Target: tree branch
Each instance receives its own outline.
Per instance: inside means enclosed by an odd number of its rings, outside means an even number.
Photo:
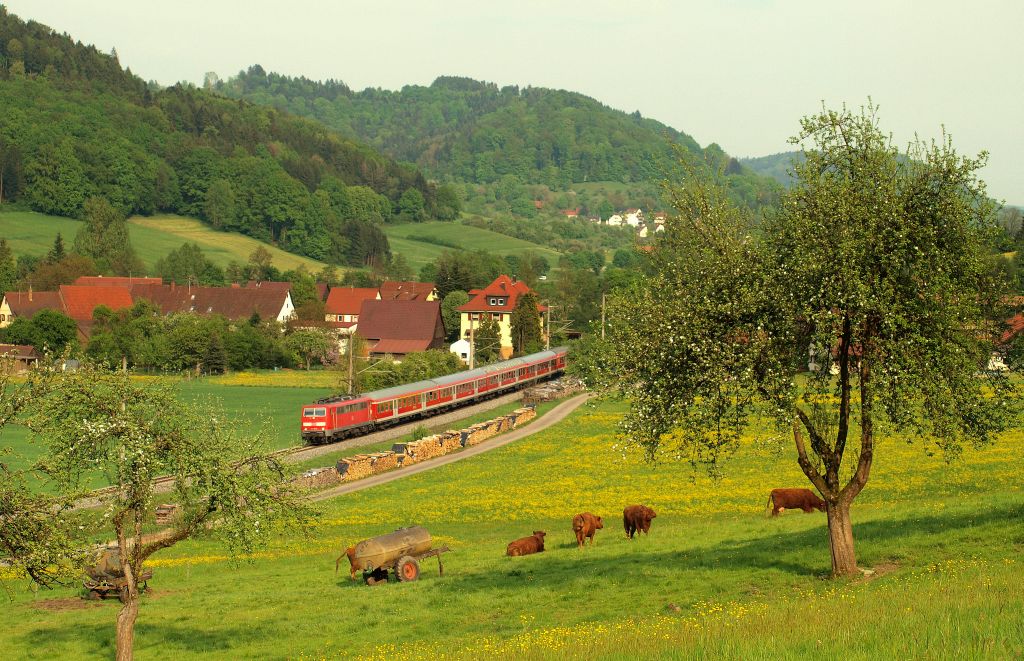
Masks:
[[[852,331],[849,313],[844,313],[843,327],[839,351],[840,374],[839,375],[841,390],[839,418],[836,442],[834,450],[834,460],[837,465],[841,464],[848,435],[851,391],[850,382],[850,356],[852,337]]]
[[[797,420],[793,420],[793,429],[794,439],[798,455],[798,462],[803,472],[825,498],[829,500],[834,500],[835,496],[833,490],[829,488],[824,479],[818,472],[810,461],[805,448],[800,429],[800,424]]]

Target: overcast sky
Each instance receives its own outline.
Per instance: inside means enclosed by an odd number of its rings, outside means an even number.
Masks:
[[[579,91],[620,110],[640,112],[688,133],[703,145],[715,141],[734,156],[757,156],[788,150],[786,139],[797,131],[799,118],[827,105],[862,105],[870,96],[881,108],[882,125],[902,144],[917,134],[926,138],[939,137],[943,124],[961,153],[991,152],[983,175],[993,196],[1024,205],[1024,67],[1024,3],[1019,0],[932,1],[866,0],[668,0],[604,1],[513,0],[501,3],[484,0],[376,0],[368,2],[293,0],[162,0],[6,0],[9,12],[46,24],[105,51],[116,46],[122,64],[144,78],[168,84],[183,80],[199,83],[207,70],[227,77],[256,62],[269,71],[320,79],[336,77],[356,89],[430,83],[438,75],[460,75],[506,84],[542,86]]]

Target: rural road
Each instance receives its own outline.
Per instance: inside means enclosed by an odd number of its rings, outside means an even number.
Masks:
[[[466,459],[505,445],[548,428],[560,422],[581,405],[592,395],[585,393],[573,397],[561,403],[536,421],[521,428],[500,435],[476,445],[455,453],[418,463],[408,467],[369,477],[331,488],[313,495],[308,499],[315,502],[328,499],[387,483],[432,469]]]

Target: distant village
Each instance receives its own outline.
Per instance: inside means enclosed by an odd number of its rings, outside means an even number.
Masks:
[[[294,329],[319,328],[333,335],[339,353],[345,352],[353,335],[361,339],[363,358],[389,358],[399,362],[409,354],[446,348],[466,364],[472,363],[472,334],[485,320],[495,321],[499,330],[500,358],[509,358],[513,352],[511,316],[521,296],[534,292],[524,283],[502,274],[486,287],[469,291],[470,300],[457,308],[460,314],[459,340],[449,345],[436,284],[410,281],[385,281],[378,287],[348,287],[317,284],[317,293],[324,306],[324,320],[297,320],[289,282],[253,281],[224,287],[166,284],[158,277],[83,276],[52,291],[7,291],[0,302],[0,329],[9,326],[17,318],[29,319],[42,310],[55,310],[74,320],[80,344],[88,344],[95,322],[95,311],[102,306],[114,312],[132,307],[137,301],[148,300],[163,314],[184,313],[221,316],[236,323],[257,318]],[[40,357],[32,346],[0,344],[0,356],[13,360],[17,371],[34,366]],[[545,306],[537,305],[537,321],[543,335]]]
[[[613,227],[620,227],[627,226],[635,229],[639,238],[646,238],[652,234],[664,231],[667,215],[664,211],[654,212],[648,219],[641,208],[629,208],[619,213],[615,213],[604,219],[597,215],[590,215],[585,218],[592,223],[605,225]],[[561,210],[561,214],[567,219],[580,218],[580,208]]]

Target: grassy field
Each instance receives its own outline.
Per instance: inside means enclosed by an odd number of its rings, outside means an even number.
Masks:
[[[237,375],[197,380],[183,380],[176,385],[184,401],[211,404],[222,409],[226,415],[244,428],[255,433],[262,427],[268,431],[268,444],[275,449],[301,445],[299,430],[299,413],[303,405],[337,391],[324,379],[314,381],[306,387],[295,386],[291,380],[298,372],[283,371],[262,375],[263,385],[227,385],[222,382]],[[0,440],[0,448],[10,448],[15,455],[5,457],[4,461],[13,468],[20,468],[31,464],[41,453],[41,448],[33,442],[26,429],[16,425],[4,427]],[[98,475],[92,487],[104,486]],[[312,372],[311,374],[331,374],[323,372]],[[273,382],[280,385],[265,385]]]
[[[417,270],[426,264],[433,261],[445,250],[452,250],[454,245],[466,250],[485,250],[493,254],[503,256],[531,251],[545,257],[552,266],[556,265],[561,254],[552,249],[530,242],[479,228],[464,225],[458,222],[431,221],[427,222],[384,226],[392,251],[403,255],[412,267]],[[417,240],[417,236],[421,239],[426,238],[436,242]]]
[[[233,566],[216,540],[193,540],[156,556],[151,594],[144,599],[136,635],[137,658],[500,658],[708,658],[1019,658],[1024,652],[1024,599],[1020,591],[1024,544],[1023,431],[1008,434],[995,445],[950,464],[898,439],[880,438],[871,482],[853,507],[860,565],[876,569],[874,576],[850,581],[823,580],[829,569],[824,515],[796,513],[766,519],[765,502],[770,487],[804,485],[787,443],[781,447],[765,437],[747,439],[719,482],[692,475],[684,465],[648,465],[614,447],[613,429],[622,405],[607,403],[580,409],[564,423],[487,454],[324,503],[321,521],[304,536],[285,537],[244,565]],[[0,605],[0,646],[15,658],[110,658],[117,604],[81,602],[72,588],[34,594],[10,580],[11,599]],[[442,579],[428,560],[421,581],[370,588],[334,574],[333,560],[345,545],[413,523],[427,526],[437,542],[451,546]],[[620,526],[623,505],[643,501],[658,511],[650,536],[627,541]],[[570,519],[584,509],[606,517],[594,547],[576,549]],[[504,557],[506,542],[537,529],[548,531],[546,553],[520,558]]]
[[[151,269],[156,261],[187,242],[194,242],[200,245],[205,255],[221,268],[233,260],[244,264],[255,249],[262,245],[273,254],[273,265],[282,270],[289,270],[304,264],[310,271],[317,271],[325,265],[321,262],[289,253],[242,234],[217,231],[194,219],[171,215],[160,215],[151,217],[134,217],[129,220],[129,232],[132,244],[147,269]],[[80,221],[30,212],[2,212],[0,216],[0,236],[7,238],[15,254],[43,255],[49,250],[57,233],[61,233],[69,248],[80,225]]]

